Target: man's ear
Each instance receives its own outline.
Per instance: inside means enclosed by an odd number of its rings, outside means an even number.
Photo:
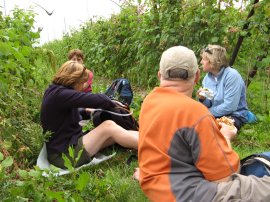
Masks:
[[[161,80],[161,74],[159,70],[158,73],[158,79]]]
[[[195,78],[194,83],[197,84],[199,82],[200,78],[200,69],[198,69],[195,75]]]

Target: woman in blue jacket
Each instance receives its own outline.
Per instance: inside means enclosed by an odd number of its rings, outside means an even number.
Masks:
[[[86,134],[83,133],[82,128],[79,124],[80,118],[80,113],[78,108],[84,108],[83,113],[90,113],[95,108],[108,109],[115,106],[115,103],[104,94],[95,94],[82,92],[84,91],[84,83],[87,82],[89,75],[89,71],[80,63],[72,61],[68,61],[62,65],[54,77],[52,82],[46,90],[44,94],[41,109],[41,122],[44,133],[50,133],[49,139],[46,143],[48,158],[49,162],[54,165],[61,168],[65,168],[62,156],[63,152],[72,160],[69,155],[68,148],[72,146],[75,150],[75,158],[82,149],[81,157],[76,163],[75,167],[78,167],[91,161],[91,157],[95,155],[99,151],[104,148],[115,143],[117,143],[124,147],[129,148],[137,149],[138,139],[138,131],[130,131],[126,130],[110,120],[105,121],[101,124]]]
[[[201,51],[201,62],[203,71],[207,73],[202,82],[202,88],[198,90],[197,94],[199,97],[199,101],[203,103],[216,118],[219,118],[224,116],[229,117],[234,120],[234,124],[238,130],[247,122],[247,117],[248,109],[246,99],[246,89],[245,84],[241,76],[237,70],[227,65],[226,49],[218,45],[209,45]],[[202,94],[205,88],[212,93],[212,96],[206,96],[206,94]]]

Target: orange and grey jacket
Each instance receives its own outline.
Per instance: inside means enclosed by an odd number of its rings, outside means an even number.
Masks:
[[[141,110],[139,120],[139,142],[138,149],[140,173],[140,184],[142,189],[148,198],[152,201],[166,202],[177,201],[182,202],[211,201],[216,193],[217,184],[211,181],[219,180],[228,176],[237,171],[239,166],[239,157],[229,146],[226,140],[220,132],[218,126],[213,117],[205,106],[189,97],[174,90],[168,88],[156,87],[144,100]]]

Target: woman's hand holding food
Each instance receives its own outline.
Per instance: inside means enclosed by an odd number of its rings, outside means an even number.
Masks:
[[[202,95],[203,89],[204,88],[200,87],[197,92],[196,94],[197,96],[200,100],[200,101],[204,101],[206,97]]]
[[[205,99],[206,98],[210,100],[212,100],[214,97],[214,92],[210,89],[204,87],[204,88],[201,87],[197,92],[198,98],[199,96],[200,101],[204,101]]]

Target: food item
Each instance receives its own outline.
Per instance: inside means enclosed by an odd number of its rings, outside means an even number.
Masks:
[[[211,100],[214,98],[214,94],[212,90],[207,88],[201,88],[199,94],[200,95],[205,97]]]
[[[223,123],[230,126],[234,126],[234,120],[228,117],[224,116],[220,118],[217,118],[216,120],[218,124]]]

